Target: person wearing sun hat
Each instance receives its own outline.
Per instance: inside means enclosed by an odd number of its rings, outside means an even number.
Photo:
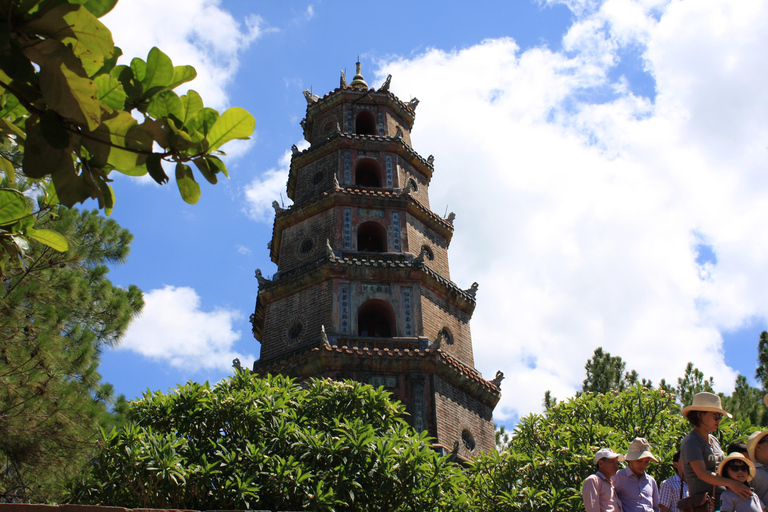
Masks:
[[[682,414],[693,427],[689,433],[681,442],[681,459],[683,466],[684,479],[688,485],[691,497],[713,492],[715,486],[715,508],[718,509],[719,497],[725,486],[740,497],[749,500],[753,496],[750,488],[744,483],[717,475],[716,470],[717,466],[725,457],[717,438],[711,434],[718,430],[721,419],[725,416],[733,417],[722,408],[720,398],[717,394],[702,392],[694,396],[692,404],[683,408]]]
[[[611,479],[624,512],[659,512],[659,506],[660,496],[658,487],[654,478],[646,473],[646,469],[651,461],[658,462],[657,458],[652,453],[648,441],[643,438],[636,438],[631,442],[625,458],[628,463],[627,467],[618,471]]]
[[[746,484],[754,479],[756,470],[755,465],[741,453],[736,452],[728,455],[718,466],[718,474],[722,477],[738,481],[742,483]],[[764,512],[764,507],[757,495],[753,494],[751,499],[743,499],[728,488],[721,494],[720,512]]]
[[[751,482],[755,492],[758,496],[764,506],[768,508],[768,430],[756,432],[750,435],[746,443],[748,455],[756,468],[755,475]]]
[[[611,477],[619,470],[619,463],[624,461],[624,457],[609,448],[602,448],[594,455],[593,462],[597,469],[596,473],[586,478],[582,488],[582,495],[586,512],[622,512],[621,504],[616,495],[615,490],[611,482]]]

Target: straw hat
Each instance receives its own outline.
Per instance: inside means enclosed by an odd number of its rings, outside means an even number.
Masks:
[[[722,409],[720,397],[715,394],[707,392],[701,392],[694,395],[693,402],[690,406],[683,408],[682,413],[683,417],[687,417],[689,412],[696,411],[713,412],[720,413],[729,418],[733,418],[731,414]]]
[[[739,460],[746,463],[749,468],[749,475],[747,481],[751,481],[755,477],[756,469],[752,461],[748,459],[741,453],[736,452],[730,454],[722,461],[720,463],[717,469],[718,475],[726,477],[728,476],[723,474],[725,466],[732,460]]]
[[[642,459],[647,457],[655,462],[659,462],[657,458],[651,453],[649,442],[644,438],[635,438],[631,443],[625,458],[628,461]]]
[[[749,459],[756,460],[755,453],[755,449],[758,444],[762,438],[768,435],[768,430],[764,431],[759,431],[754,433],[750,435],[746,443],[749,456]]]
[[[764,397],[764,403],[765,403],[767,407],[768,405],[768,395],[767,393]]]
[[[623,455],[617,453],[613,450],[609,448],[602,448],[595,455],[593,460],[593,464],[597,464],[598,461],[605,458],[609,459],[618,458],[618,462],[624,462],[625,459]]]

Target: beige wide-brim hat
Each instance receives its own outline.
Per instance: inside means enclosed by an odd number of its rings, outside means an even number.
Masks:
[[[628,461],[636,460],[645,458],[649,458],[655,462],[659,462],[657,458],[651,453],[649,442],[643,438],[635,438],[631,443],[625,458]]]
[[[756,468],[751,460],[748,459],[741,453],[736,452],[729,455],[718,465],[717,471],[718,475],[726,477],[723,473],[725,467],[728,462],[734,460],[739,460],[744,462],[748,465],[749,469],[749,476],[747,481],[750,481],[754,479],[756,472]]]
[[[719,396],[715,394],[707,392],[700,392],[694,396],[692,404],[682,409],[682,416],[687,417],[689,412],[696,411],[713,412],[720,413],[729,418],[733,417],[732,415],[724,410],[721,405],[721,401]]]
[[[756,432],[750,435],[746,443],[749,456],[750,459],[755,460],[755,449],[760,440],[768,434],[768,430],[764,431],[760,431]]]

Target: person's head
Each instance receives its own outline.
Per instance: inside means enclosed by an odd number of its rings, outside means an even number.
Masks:
[[[742,442],[732,442],[727,446],[726,451],[727,454],[736,453],[740,453],[748,457],[748,450],[746,444]]]
[[[753,461],[768,465],[768,431],[758,431],[749,436],[746,444],[749,458]]]
[[[682,477],[683,473],[682,463],[680,460],[680,454],[681,456],[680,450],[678,450],[674,453],[673,458],[673,465],[678,475]]]
[[[643,474],[651,461],[658,462],[658,459],[650,452],[650,445],[646,439],[642,438],[635,438],[630,444],[629,449],[624,458],[628,461],[628,466],[635,475],[640,476]]]
[[[718,465],[718,475],[745,483],[751,481],[755,475],[755,465],[741,453],[736,452],[729,455]]]
[[[732,418],[732,415],[722,409],[720,398],[717,394],[702,392],[695,395],[691,405],[683,408],[682,413],[694,427],[702,429],[707,432],[713,432],[718,430],[720,422],[724,416]]]
[[[593,462],[596,466],[597,470],[599,471],[608,478],[610,478],[619,470],[619,463],[624,461],[624,457],[613,450],[609,448],[603,448],[598,451],[594,457]]]

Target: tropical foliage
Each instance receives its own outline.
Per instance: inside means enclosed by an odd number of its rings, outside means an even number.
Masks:
[[[196,71],[190,66],[174,66],[170,58],[157,48],[151,50],[146,59],[133,58],[128,65],[116,65],[122,51],[114,45],[111,33],[98,19],[113,8],[118,0],[0,0],[0,10],[3,14],[0,24],[0,136],[12,139],[23,150],[22,172],[25,179],[32,181],[50,179],[41,208],[48,208],[59,203],[69,207],[93,197],[108,215],[115,202],[110,175],[114,170],[132,176],[149,175],[160,184],[169,182],[161,162],[174,165],[176,182],[183,200],[195,204],[200,196],[200,189],[189,163],[193,163],[208,182],[216,184],[219,172],[227,176],[226,166],[219,157],[222,145],[231,140],[249,138],[255,127],[254,117],[241,108],[230,108],[221,114],[213,109],[205,107],[199,94],[191,90],[180,96],[172,90],[196,77]],[[66,250],[66,242],[56,234],[34,228],[31,211],[16,190],[0,189],[0,202],[0,263],[24,257],[28,240],[32,239],[58,250]],[[0,170],[12,183],[16,171],[12,161],[0,154]]]
[[[82,503],[117,504],[124,506],[207,510],[216,509],[242,509],[347,511],[436,511],[465,510],[468,505],[461,486],[465,480],[458,466],[437,455],[424,435],[418,435],[402,420],[403,406],[389,400],[389,393],[359,383],[312,380],[304,387],[281,375],[262,378],[240,370],[233,377],[216,385],[189,383],[169,393],[148,393],[130,404],[128,425],[104,433],[104,449],[92,464],[90,477],[72,488],[71,500]]]

